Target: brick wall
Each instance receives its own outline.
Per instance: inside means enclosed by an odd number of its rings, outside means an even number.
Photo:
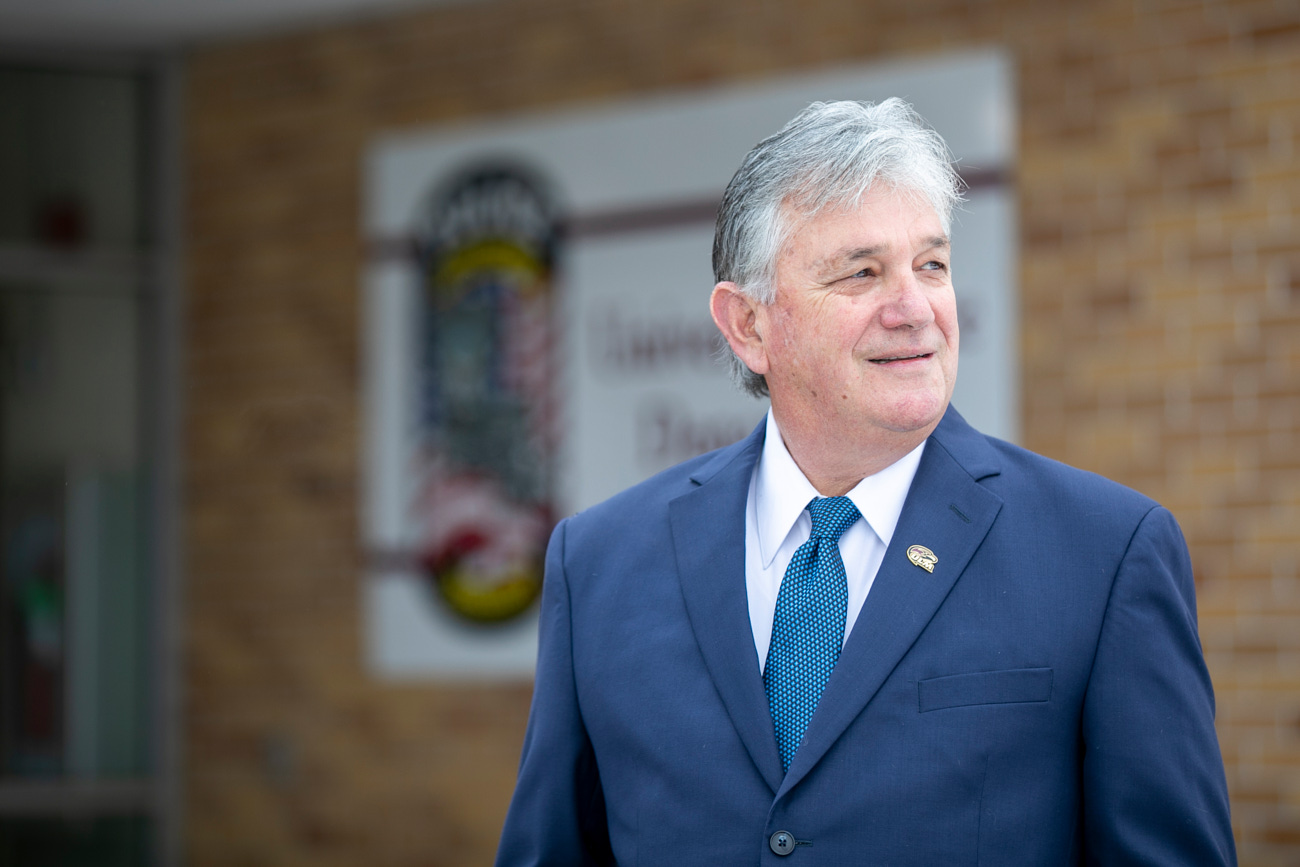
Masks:
[[[766,0],[505,0],[465,4],[196,49],[188,56],[187,152],[189,275],[186,466],[185,837],[191,865],[455,865],[488,863],[511,788],[530,693],[527,687],[380,686],[367,678],[362,662],[357,503],[361,155],[376,133],[498,113],[610,101],[631,95],[977,46],[1001,45],[1014,60],[1019,81],[1023,427],[1029,447],[1128,483],[1170,505],[1185,528],[1196,564],[1204,645],[1214,679],[1242,864],[1300,864],[1300,162],[1300,6],[1293,2],[1062,2],[995,0]]]

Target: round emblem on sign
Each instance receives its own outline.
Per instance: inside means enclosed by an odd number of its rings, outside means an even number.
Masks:
[[[556,442],[551,310],[552,282],[558,235],[556,213],[543,185],[531,172],[503,164],[482,166],[455,175],[430,196],[418,219],[416,237],[423,282],[419,371],[419,493],[414,503],[420,531],[419,559],[438,596],[457,615],[480,624],[510,620],[529,608],[540,592],[545,545],[552,525],[552,466]]]

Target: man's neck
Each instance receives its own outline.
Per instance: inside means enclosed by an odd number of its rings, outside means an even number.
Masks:
[[[835,431],[813,425],[811,431],[793,421],[783,419],[774,407],[773,413],[784,444],[792,459],[820,495],[828,497],[844,495],[865,478],[883,470],[904,457],[922,443],[937,428],[938,422],[918,430],[901,432],[873,430]]]

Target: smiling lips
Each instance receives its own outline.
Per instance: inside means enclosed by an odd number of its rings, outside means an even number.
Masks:
[[[929,357],[934,353],[925,352],[913,354],[868,359],[873,363],[878,364],[883,364],[901,361],[906,361]]]

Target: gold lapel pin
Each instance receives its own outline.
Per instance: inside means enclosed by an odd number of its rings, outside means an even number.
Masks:
[[[907,551],[908,558],[911,563],[932,573],[938,561],[937,557],[931,550],[924,546],[918,545],[913,545]]]

